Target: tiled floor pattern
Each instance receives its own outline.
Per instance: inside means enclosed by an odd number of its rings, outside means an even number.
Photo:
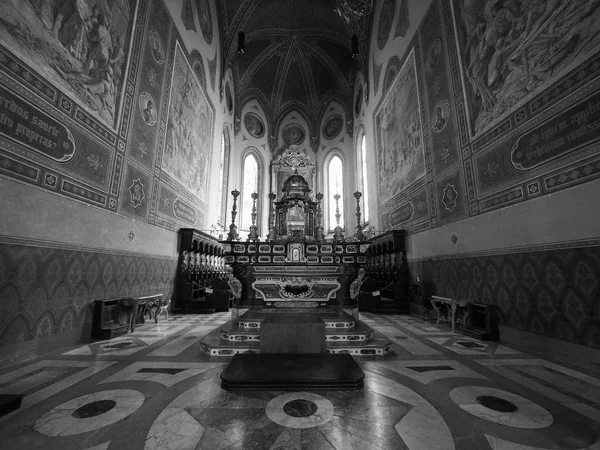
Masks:
[[[198,340],[230,318],[227,312],[204,316],[175,316],[164,322],[143,324],[132,333],[115,339],[62,350],[43,359],[0,370],[0,393],[25,393],[21,409],[0,418],[0,449],[120,450],[133,449],[267,449],[271,450],[312,449],[342,449],[481,450],[600,449],[600,374],[551,361],[496,343],[482,342],[451,332],[445,324],[437,328],[415,317],[363,314],[361,319],[394,342],[389,356],[356,358],[366,375],[363,391],[278,392],[264,391],[238,393],[221,390],[219,376],[228,359],[205,356]]]

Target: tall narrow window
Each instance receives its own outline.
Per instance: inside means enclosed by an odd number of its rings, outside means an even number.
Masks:
[[[219,177],[218,185],[222,191],[217,196],[217,222],[220,226],[224,226],[225,222],[225,210],[224,206],[226,201],[227,189],[227,178],[229,155],[229,135],[228,130],[226,127],[223,131],[222,140],[220,160]]]
[[[256,156],[250,153],[245,156],[243,160],[243,175],[241,197],[241,216],[240,227],[245,230],[248,230],[252,223],[251,217],[253,201],[251,197],[251,193],[258,192],[258,162]]]
[[[368,223],[369,219],[369,197],[368,186],[367,173],[367,169],[366,142],[366,137],[363,131],[360,143],[360,157],[361,175],[362,173],[361,181],[362,197],[363,201],[362,216],[365,223]]]
[[[339,225],[344,228],[344,187],[343,166],[342,160],[338,155],[331,157],[327,168],[328,182],[328,196],[327,200],[328,208],[329,229],[332,230],[337,226],[336,212],[340,214]],[[336,196],[339,196],[336,202]]]

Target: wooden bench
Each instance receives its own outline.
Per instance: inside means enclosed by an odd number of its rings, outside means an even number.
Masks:
[[[145,324],[145,315],[148,314],[150,319],[154,318],[156,324],[158,323],[160,315],[165,314],[167,322],[171,299],[167,300],[163,299],[163,294],[157,294],[143,297],[135,297],[116,299],[100,300],[94,301],[94,311],[92,331],[92,339],[110,339],[125,334],[129,331],[134,332],[136,324]]]

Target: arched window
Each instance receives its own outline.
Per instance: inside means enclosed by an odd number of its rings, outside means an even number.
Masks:
[[[327,193],[328,223],[329,231],[333,231],[337,225],[336,214],[339,214],[339,224],[343,229],[345,226],[344,203],[344,177],[343,162],[340,156],[335,153],[328,161],[326,165],[327,181]]]
[[[217,213],[218,217],[217,222],[220,226],[224,226],[226,219],[226,213],[225,208],[227,195],[228,173],[229,166],[230,144],[229,131],[226,126],[223,131],[222,140],[220,160],[219,179],[218,185],[221,189],[221,193],[217,195]]]
[[[256,152],[256,149],[251,148],[246,150],[242,156],[242,187],[239,201],[240,209],[240,220],[239,225],[241,229],[248,230],[252,224],[252,217],[251,219],[253,200],[250,194],[257,193],[261,199],[259,188],[261,185],[262,163],[259,156]],[[256,225],[259,226],[259,221],[260,215],[258,210],[259,204],[257,204],[257,214]]]
[[[367,173],[366,137],[363,129],[360,134],[358,143],[359,147],[358,152],[359,162],[358,160],[359,172],[359,188],[363,194],[362,197],[363,202],[361,211],[364,223],[368,223],[369,219],[369,197]]]

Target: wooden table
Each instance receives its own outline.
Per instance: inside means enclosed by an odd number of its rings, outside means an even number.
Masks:
[[[441,308],[446,308],[446,313],[451,323],[452,333],[456,332],[455,331],[456,313],[458,308],[462,309],[462,318],[459,319],[463,325],[466,323],[466,319],[469,313],[469,307],[470,301],[465,299],[453,299],[437,296],[432,296],[431,301],[433,307],[438,315],[436,325],[437,327],[442,316]]]

